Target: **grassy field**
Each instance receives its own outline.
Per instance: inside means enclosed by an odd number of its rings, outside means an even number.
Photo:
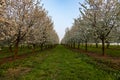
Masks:
[[[105,54],[109,55],[110,56],[116,57],[120,57],[120,46],[111,45],[110,48],[106,49],[108,48],[105,49]],[[98,48],[96,48],[95,45],[89,46],[88,44],[88,51],[99,54],[103,54],[102,53],[101,45],[100,44]],[[85,50],[85,46],[80,46],[80,49]],[[76,47],[77,49],[77,46]]]
[[[14,52],[11,52],[9,51],[8,47],[4,47],[0,52],[0,58],[2,58],[9,57],[14,55]],[[32,50],[27,48],[27,47],[23,48],[19,48],[18,55],[21,55],[27,53],[31,53],[32,51]],[[14,49],[12,50],[14,51]]]
[[[12,48],[13,52],[10,52],[9,48],[8,47],[4,47],[0,52],[0,58],[4,58],[12,56],[14,56],[14,50],[16,49]],[[25,47],[23,48],[19,47],[18,51],[18,55],[21,55],[33,53],[33,49],[31,48]],[[41,51],[40,47],[38,47],[34,49],[36,50],[34,51]]]
[[[67,49],[60,45],[55,48],[50,50],[44,51],[39,53],[38,51],[36,54],[36,55],[28,57],[24,59],[15,61],[10,63],[7,63],[0,65],[0,80],[120,80],[120,74],[118,72],[120,71],[116,71],[112,72],[107,70],[108,71],[106,71],[102,69],[98,66],[96,64],[92,59],[87,56],[83,54],[73,52]],[[91,62],[95,63],[93,64],[89,63]]]

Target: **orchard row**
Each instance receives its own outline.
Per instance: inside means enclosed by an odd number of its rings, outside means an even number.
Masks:
[[[62,44],[65,44],[67,46],[71,46],[75,47],[76,43],[77,44],[79,48],[80,43],[85,43],[85,47],[87,52],[87,45],[91,43],[96,43],[96,47],[98,47],[98,43],[102,43],[102,54],[105,55],[105,43],[107,43],[107,47],[109,47],[110,43],[120,43],[120,4],[119,0],[85,0],[85,3],[81,4],[80,2],[80,9],[81,16],[74,20],[74,21],[73,25],[71,29],[67,28],[66,31],[66,33],[63,39],[62,40]]]
[[[40,46],[42,50],[43,46],[49,46],[54,45],[59,43],[59,39],[57,34],[53,28],[54,26],[50,16],[48,16],[48,12],[43,8],[43,6],[40,1],[36,0],[1,0],[0,3],[0,45],[1,47],[8,46],[11,51],[14,46],[14,52],[16,56],[18,54],[18,50],[20,45],[31,45],[33,48],[34,50],[35,46]]]

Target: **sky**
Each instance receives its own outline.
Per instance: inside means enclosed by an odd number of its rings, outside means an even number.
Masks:
[[[51,16],[52,18],[53,23],[54,21],[54,28],[56,31],[60,39],[60,41],[63,37],[65,33],[65,29],[68,27],[71,27],[73,23],[75,18],[79,17],[80,13],[79,10],[79,6],[80,8],[79,2],[82,3],[83,3],[84,0],[42,0],[42,3],[45,5],[43,6],[48,12],[48,16]]]

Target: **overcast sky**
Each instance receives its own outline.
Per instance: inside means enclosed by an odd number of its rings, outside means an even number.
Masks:
[[[79,9],[79,2],[83,3],[84,0],[42,0],[43,5],[44,3],[44,8],[48,11],[48,15],[51,16],[54,23],[54,28],[58,34],[60,38],[61,39],[62,39],[65,33],[65,29],[68,27],[71,27],[74,21],[73,19],[79,17],[80,14]]]

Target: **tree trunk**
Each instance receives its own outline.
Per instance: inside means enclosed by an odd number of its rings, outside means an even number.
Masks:
[[[109,48],[110,44],[110,42],[107,42],[107,50]]]
[[[87,45],[88,47],[87,43],[87,39],[85,42],[85,51],[87,51]]]
[[[78,50],[80,47],[80,43],[78,43]]]
[[[98,48],[98,43],[96,41],[96,48]]]
[[[50,48],[52,48],[52,45],[50,45]]]
[[[73,47],[75,50],[75,42],[73,42]]]
[[[41,47],[41,52],[43,49],[43,42],[40,47]]]
[[[9,45],[9,51],[12,53],[13,52],[12,47],[12,45]]]
[[[35,53],[35,44],[31,45],[33,46],[33,53]]]
[[[103,37],[102,42],[102,54],[104,57],[105,53],[105,41]]]
[[[30,49],[30,47],[31,46],[27,45],[27,48]]]
[[[71,46],[70,48],[72,48],[72,44],[73,43],[70,44]]]

